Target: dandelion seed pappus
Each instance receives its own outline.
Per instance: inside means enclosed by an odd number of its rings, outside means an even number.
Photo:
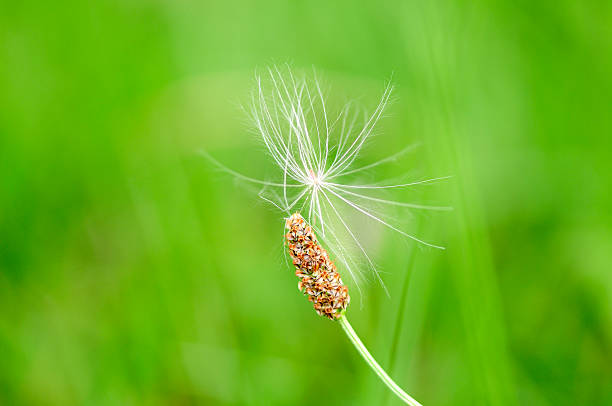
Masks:
[[[299,212],[316,233],[338,265],[349,274],[359,292],[361,282],[373,274],[386,291],[380,272],[371,257],[361,233],[368,232],[355,226],[357,222],[388,229],[423,246],[442,249],[442,247],[411,234],[389,216],[385,209],[394,207],[409,210],[449,210],[449,207],[423,205],[416,203],[392,200],[381,194],[390,190],[413,188],[447,179],[449,176],[415,180],[403,183],[391,183],[384,180],[366,184],[356,183],[360,175],[373,173],[377,168],[394,162],[415,149],[414,145],[372,163],[359,166],[355,165],[358,157],[362,157],[364,147],[373,136],[374,130],[390,100],[393,86],[388,83],[373,112],[367,116],[352,100],[336,111],[328,107],[328,98],[315,73],[311,75],[294,73],[290,68],[270,67],[265,76],[257,75],[250,105],[247,109],[256,134],[263,143],[269,157],[277,169],[278,175],[275,181],[260,180],[234,171],[204,152],[205,156],[217,166],[237,179],[264,186],[258,196],[289,216],[294,212]]]

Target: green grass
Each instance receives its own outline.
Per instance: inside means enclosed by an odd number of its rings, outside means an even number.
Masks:
[[[202,147],[233,168],[264,177],[273,169],[246,125],[238,104],[248,98],[255,69],[288,60],[298,67],[316,66],[338,93],[372,104],[392,73],[397,97],[365,159],[385,156],[415,141],[423,146],[400,165],[381,171],[381,177],[407,172],[427,176],[454,175],[450,181],[396,197],[453,205],[454,212],[417,215],[419,234],[447,246],[447,251],[426,250],[386,232],[379,236],[375,261],[382,267],[390,298],[376,282],[364,285],[363,308],[356,293],[347,316],[370,351],[402,387],[424,405],[607,405],[612,403],[612,250],[611,177],[612,8],[608,2],[402,2],[185,2],[19,2],[3,5],[0,19],[0,405],[119,404],[301,405],[320,399],[339,405],[397,404],[348,343],[339,326],[315,316],[297,290],[293,272],[283,259],[282,216],[257,199],[256,193],[215,170],[196,153]]]

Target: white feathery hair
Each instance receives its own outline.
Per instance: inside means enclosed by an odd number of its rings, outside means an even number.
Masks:
[[[335,114],[328,109],[323,91],[315,73],[311,75],[296,75],[288,66],[282,69],[275,66],[267,69],[264,79],[256,74],[256,87],[252,95],[249,113],[257,134],[261,139],[279,171],[277,182],[256,179],[237,172],[222,164],[204,152],[205,156],[221,169],[239,179],[264,186],[258,196],[288,214],[298,211],[312,227],[343,268],[349,272],[357,287],[364,274],[361,262],[374,273],[386,290],[379,271],[370,257],[343,211],[348,209],[424,246],[440,249],[444,248],[421,239],[399,228],[374,210],[373,205],[383,206],[387,205],[422,210],[449,210],[449,207],[431,206],[384,199],[375,194],[386,189],[402,188],[431,183],[449,178],[447,176],[396,184],[385,183],[367,184],[353,184],[348,176],[363,172],[392,161],[415,147],[411,146],[383,159],[355,168],[353,164],[370,138],[388,103],[393,89],[391,83],[387,84],[375,109],[370,115],[363,115],[353,102],[348,102]],[[353,246],[366,261],[356,261],[349,252],[348,246]]]

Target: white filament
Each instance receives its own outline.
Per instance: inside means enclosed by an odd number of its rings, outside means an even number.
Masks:
[[[203,151],[204,156],[222,170],[238,179],[264,185],[260,197],[288,214],[297,208],[322,238],[331,242],[330,248],[358,285],[361,273],[348,252],[345,241],[337,233],[333,226],[341,227],[342,232],[356,245],[370,268],[382,284],[379,273],[352,226],[343,214],[345,209],[349,209],[425,246],[442,249],[443,247],[423,240],[391,224],[373,211],[372,203],[422,210],[447,210],[451,208],[395,201],[358,193],[358,188],[373,193],[381,189],[407,188],[448,179],[448,176],[395,184],[355,184],[342,180],[351,175],[394,161],[416,147],[412,146],[380,160],[354,169],[353,164],[370,138],[388,103],[393,89],[391,85],[387,85],[373,113],[365,116],[362,125],[358,125],[360,112],[352,102],[347,103],[334,117],[328,109],[324,92],[315,74],[312,79],[292,73],[289,68],[283,69],[275,67],[267,69],[267,81],[265,86],[261,76],[256,76],[256,89],[252,96],[250,110],[252,121],[271,158],[280,171],[279,181],[271,182],[257,179],[237,172],[225,166]],[[263,194],[269,189],[276,190],[271,198]]]

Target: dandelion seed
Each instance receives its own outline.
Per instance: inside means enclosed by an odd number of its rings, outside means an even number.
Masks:
[[[327,97],[316,75],[296,74],[288,68],[267,68],[266,75],[256,75],[256,84],[248,111],[256,132],[279,171],[276,179],[262,180],[236,172],[217,161],[204,151],[204,156],[223,171],[242,181],[258,184],[264,187],[259,196],[288,215],[298,210],[335,257],[339,266],[347,271],[359,290],[362,279],[369,279],[368,274],[373,274],[384,288],[384,283],[360,238],[354,222],[349,221],[350,216],[359,216],[425,246],[440,249],[444,247],[417,237],[374,209],[381,205],[409,210],[450,210],[448,207],[390,200],[381,194],[388,190],[415,188],[444,180],[449,177],[421,179],[400,183],[378,182],[371,184],[355,184],[355,176],[393,162],[416,148],[411,146],[380,160],[358,167],[353,166],[373,135],[376,126],[390,100],[393,86],[388,84],[373,112],[360,121],[362,113],[353,102],[348,102],[336,114],[327,105]]]

